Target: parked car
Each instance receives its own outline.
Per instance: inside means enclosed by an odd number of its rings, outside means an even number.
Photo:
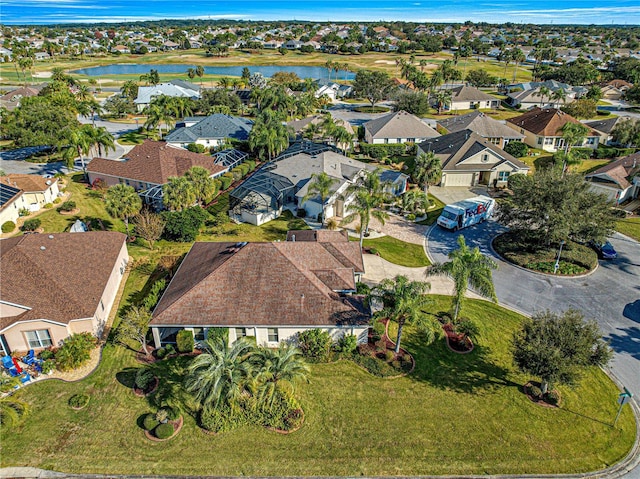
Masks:
[[[590,245],[598,254],[602,259],[617,259],[617,253],[609,241],[603,243],[599,243],[591,240]]]

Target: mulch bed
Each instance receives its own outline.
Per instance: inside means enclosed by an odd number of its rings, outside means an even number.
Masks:
[[[177,420],[173,421],[168,421],[168,423],[173,425],[174,429],[174,433],[170,437],[165,439],[161,439],[154,436],[152,432],[144,430],[144,433],[147,439],[156,442],[163,442],[171,439],[177,435],[180,431],[183,425],[183,416],[179,416],[181,417]]]
[[[58,209],[58,212],[62,215],[69,215],[69,216],[78,214],[80,212],[80,208],[76,208],[70,211],[63,211]]]
[[[529,391],[532,386],[540,387],[540,384],[536,382],[529,382],[523,386],[523,391],[529,400],[534,403],[543,407],[552,408],[559,408],[562,400],[559,391],[554,389],[553,391],[558,395],[558,404],[552,404],[545,401],[544,399],[531,395]]]
[[[474,346],[471,340],[463,335],[455,332],[452,323],[445,323],[442,327],[444,331],[447,345],[450,350],[459,354],[467,354],[473,351]]]
[[[156,376],[154,376],[154,381],[147,390],[144,390],[137,388],[134,385],[134,394],[138,397],[144,397],[149,395],[156,391],[159,385],[159,378]]]
[[[136,354],[136,360],[141,363],[146,364],[152,364],[156,362],[158,360],[153,353],[154,349],[151,345],[147,345],[147,350],[150,354],[149,358],[144,353],[142,349],[142,347]]]

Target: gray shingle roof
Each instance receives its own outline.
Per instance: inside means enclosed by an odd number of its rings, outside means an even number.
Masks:
[[[438,122],[440,126],[446,129],[450,134],[462,130],[469,129],[481,136],[485,138],[497,138],[522,139],[526,136],[519,133],[513,129],[481,112],[477,111],[468,114],[445,119]]]
[[[252,121],[243,118],[220,114],[213,114],[201,120],[197,123],[191,126],[178,128],[167,135],[165,139],[168,143],[191,143],[201,139],[218,139],[231,138],[244,141],[248,139],[251,130],[253,125]]]
[[[145,105],[150,103],[154,97],[160,96],[183,97],[195,99],[200,97],[200,94],[198,90],[187,89],[170,83],[167,83],[154,86],[143,86],[138,88],[138,95],[134,102],[136,104],[141,104]]]
[[[427,125],[414,115],[401,110],[369,121],[363,125],[366,130],[369,131],[374,139],[389,138],[431,138],[439,136],[437,132]]]
[[[463,85],[451,89],[452,97],[452,101],[498,101],[497,98],[485,93],[474,87]]]

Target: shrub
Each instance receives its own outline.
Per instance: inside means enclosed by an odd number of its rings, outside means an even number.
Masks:
[[[54,358],[55,356],[55,354],[53,350],[49,349],[44,349],[46,350],[41,351],[39,355],[40,359],[45,360],[49,360]]]
[[[369,294],[371,289],[370,286],[363,282],[359,282],[357,283],[356,284],[356,294],[361,295],[367,295]]]
[[[229,188],[233,182],[234,180],[233,175],[230,173],[226,173],[219,177],[219,179],[221,183],[221,190],[225,190]]]
[[[53,204],[51,203],[47,203],[42,207],[45,209],[51,209],[53,206]]]
[[[16,224],[12,221],[8,221],[4,223],[3,222],[1,229],[2,233],[9,233],[15,230],[16,226]]]
[[[558,393],[555,391],[549,391],[544,397],[545,402],[550,403],[548,404],[557,405],[559,402],[559,398],[560,400]]]
[[[166,356],[172,355],[176,353],[175,347],[171,344],[169,344],[165,346],[166,354]]]
[[[38,218],[33,218],[25,221],[22,227],[23,231],[33,231],[37,230],[40,226],[42,221]]]
[[[528,152],[528,147],[525,143],[518,141],[511,141],[504,147],[504,151],[517,158],[525,157]]]
[[[164,359],[167,355],[167,351],[165,347],[161,347],[156,350],[156,357],[159,359]]]
[[[19,216],[28,216],[30,214],[30,210],[27,208],[22,208],[20,209],[19,210]]]
[[[163,408],[166,412],[168,421],[173,421],[177,420],[180,416],[180,410],[174,407],[168,406],[163,406]]]
[[[57,204],[61,203],[62,200],[60,198],[56,198],[53,200],[53,204]]]
[[[174,426],[169,423],[164,423],[159,425],[154,429],[154,435],[159,439],[167,439],[171,437],[174,433]]]
[[[205,151],[205,146],[200,144],[193,143],[189,143],[186,147],[187,150],[192,152],[199,153],[204,153]]]
[[[299,332],[297,336],[298,345],[304,357],[314,362],[327,362],[332,340],[328,332],[318,329],[312,329]]]
[[[142,302],[142,306],[146,309],[150,311],[155,307],[160,297],[166,286],[166,279],[160,279],[153,284],[148,294]]]
[[[229,408],[225,407],[220,409],[208,408],[203,409],[200,415],[200,425],[206,430],[217,433],[229,431],[241,426],[246,422],[246,418],[245,414],[233,413]]]
[[[406,153],[407,149],[407,145],[403,144],[360,144],[360,148],[362,153],[373,158],[378,159],[385,158],[402,155]]]
[[[233,179],[233,181],[237,181],[241,179],[243,175],[242,170],[238,167],[236,167],[231,170],[231,174]]]
[[[382,338],[381,339],[376,342],[375,341],[376,350],[386,354],[387,348],[387,346],[386,339]]]
[[[357,336],[350,334],[345,334],[339,339],[337,347],[340,352],[347,354],[352,354],[356,351],[357,345]]]
[[[223,340],[223,342],[228,343],[229,339],[229,328],[221,328],[218,327],[214,328],[209,328],[207,331],[207,338],[217,339],[218,338]]]
[[[253,160],[246,160],[244,164],[248,165],[249,171],[253,171],[256,167],[256,162]]]
[[[522,184],[523,181],[527,181],[525,179],[527,175],[519,173],[511,175],[510,175],[507,180],[507,185],[509,189],[513,189],[513,188],[518,186],[518,185]]]
[[[401,369],[401,362],[397,360],[392,360],[391,363],[392,367],[399,370]]]
[[[155,380],[155,376],[151,370],[146,368],[139,368],[136,374],[134,383],[136,388],[145,391],[151,386]]]
[[[416,217],[416,215],[412,213],[411,213],[406,216],[406,217],[408,221],[415,221]]]
[[[395,355],[394,351],[390,350],[386,350],[385,355],[385,360],[388,362],[392,361],[395,357]]]
[[[90,333],[84,332],[74,334],[65,339],[62,346],[58,350],[55,355],[57,369],[61,371],[66,371],[78,368],[87,362],[90,358],[90,352],[96,345],[96,338]]]
[[[59,210],[60,211],[67,212],[72,211],[77,208],[76,207],[76,203],[73,201],[66,201],[60,205]]]
[[[168,413],[166,409],[162,408],[157,411],[155,415],[155,419],[160,423],[165,423],[168,419]]]
[[[193,351],[194,347],[194,337],[192,332],[188,330],[182,330],[177,333],[176,339],[177,345],[177,350],[181,353],[189,353]]]
[[[88,395],[84,394],[76,394],[72,396],[71,396],[68,402],[68,403],[70,407],[78,409],[83,408],[88,404],[90,398]]]
[[[194,206],[180,212],[176,211],[170,212],[164,212],[162,215],[165,221],[165,226],[163,236],[170,241],[187,242],[193,242],[210,213],[198,206]]]
[[[41,365],[43,375],[44,374],[48,374],[52,371],[54,370],[55,364],[54,360],[50,359],[48,360],[44,360]]]
[[[537,398],[541,397],[542,393],[540,388],[539,387],[534,385],[530,385],[528,388],[529,395],[530,395],[535,398]]]
[[[159,424],[155,417],[155,414],[151,413],[147,413],[149,414],[146,414],[143,420],[143,426],[145,430],[150,431],[151,431],[156,428]]]
[[[291,430],[296,428],[300,426],[304,417],[303,412],[301,408],[296,408],[288,410],[289,411],[284,418],[284,430]]]

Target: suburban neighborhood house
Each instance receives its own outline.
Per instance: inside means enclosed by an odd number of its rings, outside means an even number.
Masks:
[[[24,192],[17,187],[4,184],[5,183],[0,182],[0,225],[10,221],[14,223],[16,222],[20,215],[20,211],[28,208],[28,204],[24,195]]]
[[[317,145],[318,151],[297,151],[295,145],[277,159],[268,163],[231,193],[230,202],[230,215],[237,220],[256,225],[260,225],[278,217],[286,206],[295,211],[303,209],[306,217],[316,219],[324,213],[325,218],[346,216],[352,197],[343,196],[349,186],[357,183],[370,168],[366,164],[335,152],[328,145]],[[326,173],[333,181],[329,197],[325,199],[324,204],[319,196],[314,195],[305,200],[313,174]],[[389,192],[400,194],[406,190],[408,175],[399,173],[382,181],[390,180],[387,186]]]
[[[470,130],[462,130],[441,137],[429,140],[418,145],[417,154],[432,152],[441,160],[442,168],[442,177],[440,186],[471,186],[482,185],[505,186],[509,176],[518,173],[526,174],[529,170],[528,166],[485,139]]]
[[[295,232],[296,241],[261,243],[196,242],[186,256],[155,309],[150,324],[156,347],[175,342],[177,332],[183,329],[191,330],[196,340],[205,339],[209,328],[229,328],[229,343],[243,336],[255,337],[257,345],[275,347],[281,342],[295,342],[297,333],[305,330],[318,328],[329,332],[335,340],[346,334],[356,335],[360,344],[366,342],[370,314],[363,297],[354,295],[356,288],[356,275],[364,272],[362,255],[358,242],[349,242],[345,236],[331,235],[326,242],[323,237],[309,238],[307,232]]]
[[[194,99],[200,99],[200,88],[184,81],[175,80],[169,83],[163,83],[153,86],[140,86],[138,89],[138,95],[134,101],[134,102],[139,112],[143,111],[145,107],[149,105],[153,99],[160,96],[179,97]]]
[[[116,232],[99,232],[25,235],[0,240],[0,271],[3,279],[0,283],[0,348],[6,353],[56,346],[73,333],[88,332],[100,337],[106,324],[129,259],[124,234]]]
[[[618,125],[621,121],[625,121],[632,118],[628,116],[613,116],[615,117],[602,120],[587,121],[583,123],[590,128],[601,134],[599,143],[604,145],[608,145],[612,144],[613,139],[612,132],[616,125]]]
[[[364,138],[367,143],[374,144],[401,143],[417,143],[440,135],[434,130],[413,114],[408,113],[404,111],[399,111],[368,121],[363,124],[365,134]]]
[[[510,141],[522,141],[525,135],[515,131],[507,126],[503,123],[494,119],[482,112],[476,111],[465,115],[457,116],[438,121],[438,127],[446,133],[452,133],[468,129],[479,135],[500,148],[504,148]]]
[[[38,175],[18,174],[11,174],[0,178],[0,183],[5,185],[15,187],[23,191],[24,200],[27,204],[27,208],[32,212],[38,211],[46,204],[51,203],[58,197],[59,193],[58,180],[55,178],[46,179]]]
[[[628,200],[635,200],[640,194],[640,153],[636,153],[611,162],[605,165],[593,172],[586,175],[585,179],[593,190],[599,193],[605,194],[609,200],[618,204]]]
[[[524,143],[531,147],[546,150],[544,151],[555,152],[565,148],[565,140],[562,136],[562,129],[565,124],[570,122],[578,124],[582,124],[570,115],[560,110],[554,108],[542,109],[537,107],[521,115],[507,120],[507,125],[513,129],[525,135]],[[581,145],[573,145],[596,149],[600,140],[600,134],[594,130],[590,130],[587,136]]]
[[[212,156],[196,153],[158,141],[147,140],[135,147],[121,160],[114,160],[99,158],[95,158],[86,166],[90,184],[95,185],[97,181],[102,181],[107,186],[123,183],[131,186],[140,193],[144,200],[158,208],[162,207],[162,185],[166,184],[170,177],[183,176],[192,166],[200,166],[206,168],[213,177],[219,176],[226,172],[228,168],[217,164]]]
[[[185,148],[188,145],[194,143],[209,148],[214,147],[218,147],[227,143],[230,139],[242,141],[248,140],[249,134],[253,125],[253,121],[244,118],[221,114],[215,114],[205,117],[190,117],[177,124],[175,129],[166,136],[165,140],[168,144]]]
[[[575,100],[575,92],[569,92],[566,96],[566,98],[554,98],[553,93],[545,95],[540,92],[540,87],[532,89],[521,91],[511,92],[507,94],[508,98],[507,102],[510,106],[527,110],[536,107],[542,108],[547,107],[556,107],[563,106]]]
[[[614,79],[605,84],[601,89],[602,93],[603,99],[608,100],[618,100],[622,99],[625,94],[629,89],[633,87],[633,84],[623,80],[619,79]]]
[[[451,93],[451,101],[449,106],[445,105],[445,109],[450,110],[485,109],[496,108],[499,106],[500,100],[474,87],[462,85],[450,89]]]

